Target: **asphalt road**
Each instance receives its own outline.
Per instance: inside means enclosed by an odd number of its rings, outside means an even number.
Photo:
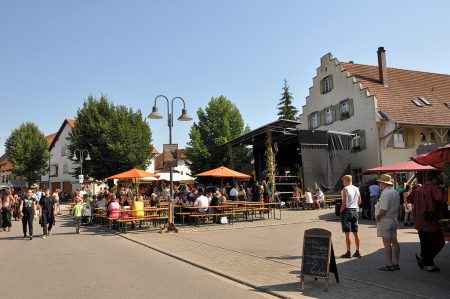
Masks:
[[[71,221],[64,217],[58,217],[57,224],[53,231],[53,235],[46,239],[42,239],[42,228],[35,222],[35,238],[31,240],[23,238],[21,222],[13,221],[12,232],[0,232],[0,254],[1,258],[0,275],[0,298],[7,298],[250,298],[267,298],[271,296],[200,269],[109,233],[104,233],[92,227],[85,227],[80,235],[73,234],[75,230]]]

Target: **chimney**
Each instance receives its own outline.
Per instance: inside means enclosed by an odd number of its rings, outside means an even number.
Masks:
[[[387,87],[388,85],[388,76],[386,62],[386,56],[384,47],[379,47],[377,52],[378,56],[378,64],[380,81],[383,85]]]

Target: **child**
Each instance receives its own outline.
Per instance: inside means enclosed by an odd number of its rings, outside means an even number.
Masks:
[[[80,232],[80,228],[81,224],[83,207],[81,203],[82,201],[80,197],[77,197],[76,201],[76,205],[73,207],[73,211],[72,212],[74,217],[74,221],[76,230],[76,234],[79,234]]]

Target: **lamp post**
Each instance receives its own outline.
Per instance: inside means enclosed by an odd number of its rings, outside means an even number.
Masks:
[[[78,151],[80,158],[80,171],[79,180],[80,184],[82,184],[84,179],[83,172],[83,160],[89,161],[91,158],[87,149],[75,149],[74,152],[74,154],[72,158],[73,161],[78,161],[76,154]],[[85,157],[84,153],[87,153],[86,157]]]
[[[179,97],[175,97],[170,101],[166,96],[162,95],[158,95],[154,101],[154,106],[152,107],[152,111],[148,116],[148,118],[153,119],[162,119],[163,117],[158,111],[156,104],[157,98],[164,98],[167,103],[168,118],[169,136],[169,144],[172,144],[172,138],[173,116],[173,104],[175,99],[179,99],[183,102],[183,106],[182,113],[177,120],[182,121],[189,121],[193,118],[189,116],[185,107],[185,102],[183,98]],[[161,232],[178,232],[174,224],[174,216],[173,193],[173,168],[170,164],[169,168],[170,172],[170,191],[169,208],[169,212],[168,223]],[[169,103],[171,104],[169,108]]]

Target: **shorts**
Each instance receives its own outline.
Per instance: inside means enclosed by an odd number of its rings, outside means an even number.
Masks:
[[[385,217],[383,217],[380,222],[377,223],[377,236],[380,237],[387,239],[397,239],[397,223],[396,219],[385,219]]]
[[[345,209],[342,214],[341,219],[342,230],[344,233],[347,232],[358,232],[358,213],[357,209]]]

